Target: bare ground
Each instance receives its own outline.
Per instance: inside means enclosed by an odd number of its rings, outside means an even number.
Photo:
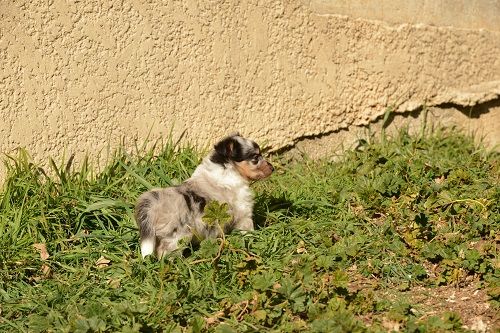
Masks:
[[[500,314],[498,310],[493,308],[489,301],[489,297],[484,289],[480,289],[476,282],[463,287],[444,286],[434,287],[414,287],[407,291],[400,292],[396,290],[379,292],[378,296],[389,300],[406,299],[412,306],[411,312],[418,316],[422,320],[432,316],[442,317],[446,312],[452,312],[460,315],[462,322],[463,328],[478,332],[500,332]],[[398,331],[403,327],[399,322],[386,318],[382,318],[382,324],[388,331]],[[365,317],[361,318],[366,324],[370,325],[374,318]]]

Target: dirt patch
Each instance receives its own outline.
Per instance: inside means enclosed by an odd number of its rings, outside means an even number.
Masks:
[[[480,332],[492,332],[500,329],[500,317],[497,311],[490,306],[489,298],[484,289],[478,289],[476,285],[472,284],[465,287],[457,288],[449,286],[442,286],[434,288],[422,287],[415,288],[407,293],[412,304],[418,305],[418,310],[425,314],[421,317],[424,319],[430,316],[438,316],[446,312],[455,312],[461,316],[464,328]]]
[[[500,316],[498,311],[494,309],[489,301],[489,297],[484,289],[479,289],[478,284],[471,284],[459,288],[451,286],[427,287],[415,287],[405,291],[382,291],[376,295],[395,304],[399,300],[404,300],[411,305],[411,312],[418,317],[419,321],[424,321],[430,317],[443,317],[444,314],[452,312],[460,315],[463,328],[478,332],[498,332],[500,329]],[[387,318],[382,318],[381,325],[391,331],[400,331],[402,327],[401,323]],[[369,326],[374,318],[370,318],[370,316],[365,316],[362,320]]]

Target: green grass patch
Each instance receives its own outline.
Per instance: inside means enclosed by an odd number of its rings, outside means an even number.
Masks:
[[[257,231],[243,235],[228,235],[223,239],[205,241],[188,257],[173,257],[158,261],[154,258],[140,259],[137,228],[133,219],[133,208],[136,198],[148,188],[176,184],[189,177],[201,158],[197,150],[168,142],[159,149],[139,149],[133,157],[120,150],[102,172],[97,173],[85,162],[76,170],[70,161],[61,164],[53,163],[50,173],[33,164],[26,151],[6,160],[8,176],[0,196],[0,331],[57,332],[200,332],[205,331],[228,332],[369,332],[386,331],[388,320],[408,332],[462,330],[463,319],[456,313],[441,313],[426,317],[425,310],[402,295],[416,287],[463,286],[473,282],[489,293],[491,308],[498,309],[500,289],[500,267],[498,252],[500,215],[499,156],[475,145],[471,138],[455,133],[439,131],[428,136],[412,137],[403,131],[398,136],[368,143],[336,160],[285,162],[279,155],[273,159],[277,171],[269,179],[252,185],[256,193],[255,218]]]

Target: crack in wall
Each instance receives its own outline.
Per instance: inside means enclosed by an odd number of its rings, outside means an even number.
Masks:
[[[452,116],[454,112],[459,112],[468,119],[468,121],[473,122],[489,114],[496,120],[488,121],[492,126],[492,130],[497,129],[497,135],[491,133],[495,140],[488,144],[488,148],[496,150],[500,149],[500,128],[494,124],[500,124],[500,96],[491,100],[480,102],[474,105],[464,105],[451,102],[447,102],[429,106],[423,104],[416,108],[406,111],[398,111],[390,112],[387,117],[384,113],[380,115],[366,124],[342,127],[334,130],[319,134],[310,135],[306,135],[295,138],[293,144],[278,148],[274,150],[269,150],[271,155],[285,154],[297,148],[297,146],[306,141],[317,144],[319,140],[350,132],[354,132],[354,136],[359,136],[360,130],[369,132],[366,135],[380,134],[381,130],[391,129],[393,122],[402,123],[412,126],[429,127],[449,127],[456,126],[456,123],[447,124],[442,122]],[[439,115],[446,110],[452,110],[452,113],[444,117]],[[364,140],[367,138],[363,135],[358,140]],[[413,121],[406,122],[404,121],[411,119]],[[308,150],[313,150],[310,146]],[[468,127],[476,127],[473,125]],[[416,125],[415,121],[419,122]]]

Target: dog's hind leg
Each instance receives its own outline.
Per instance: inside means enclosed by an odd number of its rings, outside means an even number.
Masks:
[[[140,244],[142,257],[144,258],[148,255],[153,254],[155,247],[155,233],[154,226],[151,215],[151,199],[148,192],[140,197],[137,203],[135,211],[135,219],[140,231]]]
[[[178,240],[176,239],[157,239],[156,254],[157,257],[160,258],[178,249]]]
[[[185,246],[192,240],[193,236],[191,229],[184,220],[184,219],[177,216],[172,220],[168,223],[164,223],[157,226],[156,233],[156,248],[155,248],[157,257],[160,258],[178,249],[179,247],[179,243],[182,239]]]

